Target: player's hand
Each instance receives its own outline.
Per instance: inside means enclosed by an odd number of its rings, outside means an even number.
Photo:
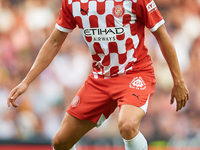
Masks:
[[[173,104],[174,103],[174,99],[176,99],[177,104],[176,109],[176,111],[178,111],[182,109],[184,107],[185,107],[187,100],[189,100],[189,92],[187,88],[184,83],[185,82],[178,84],[180,85],[175,85],[172,90],[171,97],[171,102],[169,103]]]
[[[20,106],[16,103],[16,99],[27,90],[28,86],[28,85],[24,83],[21,83],[12,90],[11,91],[8,97],[7,102],[8,107],[10,107],[10,103],[14,106],[12,107],[16,107]]]

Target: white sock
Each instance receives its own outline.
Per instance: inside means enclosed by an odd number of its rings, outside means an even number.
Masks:
[[[148,150],[148,147],[147,142],[145,138],[140,131],[133,139],[129,140],[127,140],[123,139],[123,140],[125,144],[125,150]]]

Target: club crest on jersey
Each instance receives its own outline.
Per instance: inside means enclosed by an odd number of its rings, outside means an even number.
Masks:
[[[140,90],[142,90],[146,89],[146,85],[142,78],[143,77],[136,77],[130,82],[129,87]]]
[[[147,11],[148,9],[149,14],[156,10],[157,8],[157,7],[154,1],[152,0],[151,2],[146,5]]]
[[[77,107],[80,103],[80,97],[79,96],[75,96],[72,102],[71,103],[72,108],[73,107]]]
[[[121,5],[116,5],[113,9],[112,11],[114,16],[118,18],[122,17],[124,14],[125,10],[123,6]]]

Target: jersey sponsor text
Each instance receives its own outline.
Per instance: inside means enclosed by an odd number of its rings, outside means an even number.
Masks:
[[[124,33],[124,28],[122,27],[112,27],[108,28],[87,28],[83,30],[83,32],[85,36],[89,36],[92,37],[93,41],[96,42],[109,42],[116,41],[116,35],[120,35]]]

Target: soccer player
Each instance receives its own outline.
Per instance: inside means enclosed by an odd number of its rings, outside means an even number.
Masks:
[[[32,67],[23,81],[10,92],[7,102],[9,107],[11,103],[14,107],[18,107],[16,100],[17,97],[26,91],[31,82],[49,65],[58,52],[67,35],[78,25],[83,37],[87,43],[93,59],[93,69],[83,86],[74,98],[66,113],[59,129],[53,139],[53,145],[55,150],[75,150],[75,144],[83,135],[96,126],[100,126],[107,117],[114,111],[116,107],[119,107],[119,113],[118,124],[119,130],[124,141],[126,150],[148,150],[147,141],[139,130],[139,126],[142,118],[145,114],[147,110],[148,104],[154,92],[156,82],[152,62],[147,49],[144,45],[144,30],[145,26],[150,29],[157,40],[164,57],[170,69],[174,85],[171,94],[171,105],[176,99],[176,111],[182,109],[189,98],[189,93],[184,82],[179,66],[174,46],[173,45],[164,25],[164,21],[153,0],[63,0],[59,16],[54,30],[42,47]]]

